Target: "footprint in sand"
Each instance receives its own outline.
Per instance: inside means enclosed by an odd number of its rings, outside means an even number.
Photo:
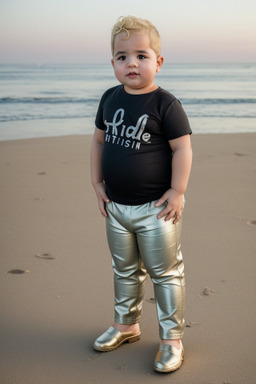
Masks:
[[[91,361],[96,359],[100,357],[100,354],[96,355],[95,355],[85,360],[86,361]]]
[[[5,273],[14,274],[22,274],[30,272],[29,270],[15,269],[11,269],[13,270],[9,270]]]
[[[216,291],[211,289],[207,287],[205,287],[202,292],[203,295],[208,296],[216,293]]]
[[[199,324],[200,323],[195,321],[191,321],[187,323],[186,326],[186,327],[190,327],[188,328],[193,327]]]
[[[197,297],[201,299],[203,294],[204,297],[205,296],[213,295],[213,294],[217,293],[216,291],[211,289],[207,287],[205,287],[201,293],[202,294],[197,295]]]
[[[247,221],[247,224],[251,226],[256,225],[256,220],[249,220],[251,221]]]
[[[128,367],[126,364],[125,366],[120,366],[116,368],[119,370],[124,370],[128,369]]]
[[[148,302],[154,304],[155,302],[155,298],[152,297],[152,298],[147,299]]]
[[[55,259],[52,255],[51,253],[42,253],[44,254],[39,253],[35,255],[36,257],[44,259],[51,260]]]

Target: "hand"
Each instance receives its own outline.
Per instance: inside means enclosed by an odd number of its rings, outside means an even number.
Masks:
[[[107,203],[110,201],[106,193],[105,188],[105,184],[103,183],[99,183],[94,186],[98,201],[98,205],[101,213],[103,217],[107,217],[107,213],[105,207],[105,203]]]
[[[181,218],[183,210],[183,193],[181,193],[171,188],[171,189],[167,190],[164,194],[155,204],[156,208],[167,202],[167,204],[157,217],[159,219],[165,216],[165,221],[169,221],[172,218],[174,218],[173,223],[176,224],[179,220]]]

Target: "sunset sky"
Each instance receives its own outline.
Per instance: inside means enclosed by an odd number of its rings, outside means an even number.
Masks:
[[[148,19],[155,24],[160,33],[162,40],[162,53],[166,62],[256,62],[256,0],[248,0],[132,0],[126,1],[114,0],[0,0],[0,63],[106,63],[111,59],[110,48],[110,31],[117,18],[122,15],[133,15]]]

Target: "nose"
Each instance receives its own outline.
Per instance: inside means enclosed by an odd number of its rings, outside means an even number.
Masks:
[[[136,58],[132,56],[133,57],[129,57],[128,62],[128,67],[131,68],[137,67],[137,63]]]

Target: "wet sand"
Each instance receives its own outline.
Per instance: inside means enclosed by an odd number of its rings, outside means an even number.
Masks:
[[[96,199],[90,183],[89,170],[89,150],[92,136],[73,136],[0,142],[0,168],[1,188],[0,229],[1,267],[0,290],[1,300],[0,335],[0,384],[40,384],[129,383],[134,383],[217,384],[251,384],[255,382],[256,369],[255,365],[256,339],[254,329],[255,315],[256,219],[256,133],[225,135],[192,135],[194,156],[193,168],[186,198],[183,232],[183,252],[185,263],[187,292],[186,297],[186,326],[184,339],[185,353],[184,363],[180,370],[171,374],[159,374],[153,371],[153,362],[158,346],[158,330],[152,283],[148,278],[141,325],[142,335],[140,341],[133,344],[126,344],[117,350],[109,353],[98,353],[91,348],[95,338],[111,325],[113,316],[113,288],[111,262],[105,236],[105,223],[98,211]]]

